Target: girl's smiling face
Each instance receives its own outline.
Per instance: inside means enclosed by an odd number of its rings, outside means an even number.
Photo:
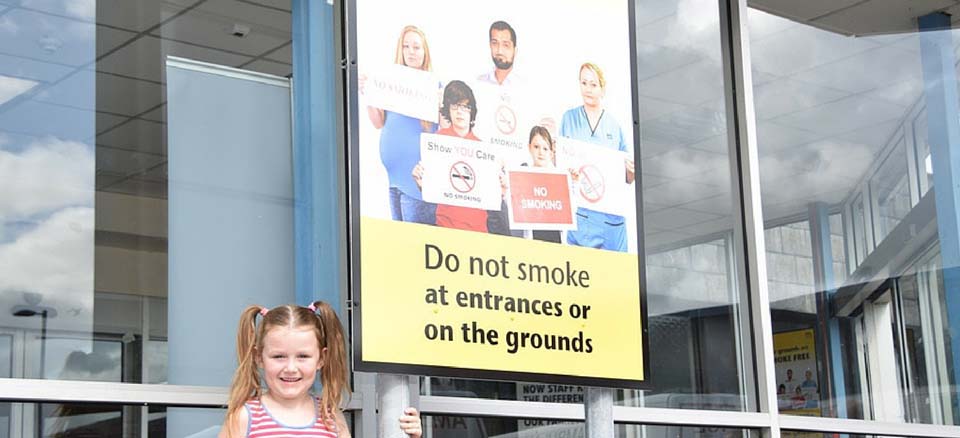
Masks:
[[[322,368],[324,351],[320,351],[315,328],[308,326],[294,328],[286,327],[276,327],[269,330],[263,337],[263,344],[259,360],[263,370],[263,377],[268,388],[271,396],[277,399],[296,400],[307,395],[312,387],[318,370]]]

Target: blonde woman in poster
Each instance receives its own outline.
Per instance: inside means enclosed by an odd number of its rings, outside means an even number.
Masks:
[[[433,133],[437,128],[436,124],[418,119],[402,114],[374,107],[367,107],[368,116],[374,127],[381,130],[379,144],[380,158],[387,172],[389,183],[389,200],[392,220],[433,225],[436,221],[436,204],[423,201],[419,188],[412,176],[412,170],[420,160],[420,137],[422,133]],[[415,26],[409,25],[403,28],[397,42],[395,60],[396,64],[424,71],[433,71],[430,52],[425,33]],[[358,78],[359,92],[363,93],[366,77],[362,75]]]
[[[606,82],[602,69],[595,64],[587,62],[581,65],[579,73],[579,83],[583,105],[570,109],[564,113],[560,126],[560,136],[595,144],[623,152],[633,152],[626,141],[619,123],[605,109],[603,103],[606,87]],[[576,212],[578,228],[567,233],[567,244],[623,252],[627,252],[627,236],[624,216],[595,211],[587,208],[579,207]],[[625,183],[632,184],[635,178],[634,163],[631,158],[626,158],[624,163],[625,171]]]

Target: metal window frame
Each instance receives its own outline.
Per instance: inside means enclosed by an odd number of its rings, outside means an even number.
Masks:
[[[951,426],[779,415],[777,406],[773,357],[772,325],[768,293],[758,152],[749,38],[747,24],[748,0],[718,0],[721,27],[720,34],[723,57],[731,170],[736,180],[734,198],[740,209],[732,241],[735,280],[740,281],[747,296],[741,304],[741,334],[746,344],[741,357],[746,383],[747,412],[673,409],[614,406],[613,418],[616,423],[729,427],[759,430],[764,437],[778,438],[783,430],[854,434],[960,438],[960,427]],[[156,405],[203,408],[222,408],[227,398],[227,388],[157,384],[136,384],[9,378],[0,378],[0,400],[26,403],[45,402],[109,403],[139,405]],[[583,405],[449,397],[425,395],[419,397],[419,406],[425,414],[523,418],[541,418],[582,421],[584,417]],[[347,410],[371,411],[373,385],[357,385],[361,388],[350,397]],[[749,370],[755,371],[756,380],[749,378]],[[846,227],[851,215],[844,214]],[[865,217],[870,207],[865,203]]]

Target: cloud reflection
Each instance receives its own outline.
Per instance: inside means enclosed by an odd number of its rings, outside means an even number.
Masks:
[[[91,147],[82,143],[48,138],[35,141],[19,152],[0,150],[0,187],[13,188],[0,191],[0,222],[28,218],[32,216],[72,206],[92,206],[94,197],[95,167],[95,157]]]
[[[7,102],[28,91],[38,84],[38,82],[6,76],[0,75],[0,106]],[[0,22],[0,26],[2,26],[3,22]]]

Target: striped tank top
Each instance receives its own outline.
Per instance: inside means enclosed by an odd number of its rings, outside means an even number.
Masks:
[[[248,438],[337,438],[336,426],[334,424],[326,425],[317,414],[312,424],[299,426],[292,426],[284,424],[274,418],[267,408],[256,398],[245,403],[249,418],[247,434]],[[315,405],[320,404],[314,398]]]

